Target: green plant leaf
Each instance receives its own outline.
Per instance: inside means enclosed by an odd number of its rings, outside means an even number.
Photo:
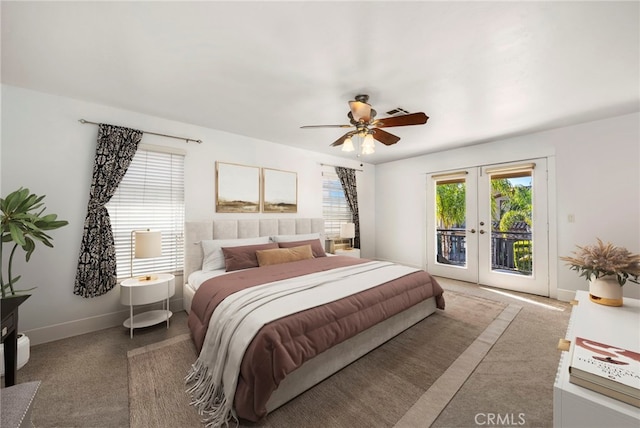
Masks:
[[[32,194],[28,195],[16,206],[15,211],[22,212],[29,211],[34,204],[36,203],[37,197],[35,194]]]
[[[48,235],[43,232],[39,231],[32,231],[31,236],[41,242],[50,247],[54,247],[53,246],[50,241],[52,238]]]
[[[2,209],[5,214],[9,213],[15,209],[20,202],[20,195],[23,190],[22,188],[8,194],[3,202],[4,202]]]
[[[25,258],[28,263],[32,254],[35,249],[35,243],[30,237],[26,237],[26,245],[22,247],[26,252]]]
[[[38,222],[50,223],[55,221],[57,217],[57,215],[55,214],[48,214],[38,219]]]
[[[39,221],[36,222],[36,226],[43,230],[52,230],[57,229],[66,225],[68,225],[68,221],[62,220],[58,220],[60,221],[51,221],[47,222]]]
[[[25,242],[24,234],[20,228],[13,223],[9,223],[9,228],[12,240],[17,243],[21,246],[25,245],[26,241]]]
[[[16,217],[12,223],[18,223],[20,224],[22,229],[26,231],[35,229],[39,229],[37,225],[33,221],[31,218],[27,217],[17,217],[16,215]]]

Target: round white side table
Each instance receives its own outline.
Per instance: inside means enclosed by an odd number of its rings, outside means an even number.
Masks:
[[[120,296],[122,305],[128,305],[130,309],[130,317],[124,321],[123,325],[130,329],[130,337],[133,338],[133,329],[150,326],[166,321],[168,329],[169,325],[169,318],[173,315],[169,308],[169,300],[175,293],[175,278],[173,274],[153,274],[153,279],[147,280],[141,280],[137,278],[130,278],[121,282]],[[133,306],[153,303],[163,301],[163,309],[147,311],[134,315],[133,310]]]

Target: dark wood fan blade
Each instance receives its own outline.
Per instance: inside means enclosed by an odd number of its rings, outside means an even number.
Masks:
[[[307,128],[350,128],[354,125],[350,125],[344,124],[342,125],[315,125],[301,126],[300,128],[304,129]]]
[[[371,105],[365,102],[357,101],[349,101],[349,104],[351,111],[353,117],[356,122],[361,121],[369,122],[371,119]]]
[[[400,137],[398,137],[381,129],[374,129],[373,132],[373,137],[380,142],[388,146],[397,143],[400,139]]]
[[[349,132],[345,134],[333,143],[330,145],[333,147],[342,145],[347,138],[351,136],[352,136],[352,132]]]
[[[416,125],[424,124],[427,122],[428,118],[424,112],[420,112],[418,113],[414,113],[398,116],[384,118],[380,119],[375,122],[375,126],[378,128],[389,127],[401,126]]]

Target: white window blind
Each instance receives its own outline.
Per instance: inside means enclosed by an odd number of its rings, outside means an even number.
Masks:
[[[352,214],[347,201],[341,184],[334,167],[324,166],[322,171],[323,179],[323,216],[325,223],[325,235],[330,238],[338,238],[340,234],[340,225],[344,223],[352,222]]]
[[[116,250],[117,268],[117,278],[129,277],[131,273],[131,232],[135,230],[145,230],[160,231],[162,235],[162,257],[133,260],[133,276],[154,273],[176,273],[183,270],[184,245],[183,241],[184,225],[184,153],[163,148],[155,149],[151,146],[140,146],[137,151],[131,164],[112,199],[106,206],[110,215]]]

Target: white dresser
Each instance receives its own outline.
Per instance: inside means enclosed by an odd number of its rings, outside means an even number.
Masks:
[[[562,353],[554,387],[554,426],[559,428],[614,427],[618,428],[631,427],[636,428],[640,427],[640,408],[633,406],[569,382],[569,368],[572,350]],[[640,350],[640,300],[625,298],[623,307],[611,307],[590,302],[587,291],[577,291],[576,296],[577,305],[573,307],[565,339],[570,341],[573,348],[576,336],[589,338],[594,341],[613,344],[632,350]]]

